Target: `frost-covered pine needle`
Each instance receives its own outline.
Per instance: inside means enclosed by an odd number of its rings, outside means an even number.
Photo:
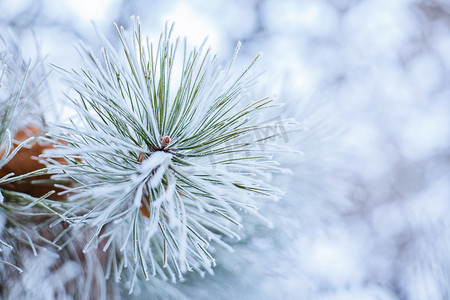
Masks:
[[[240,220],[243,213],[257,214],[257,209],[263,199],[277,199],[283,193],[268,183],[272,173],[282,171],[272,159],[270,154],[281,147],[272,140],[282,131],[269,129],[288,125],[278,118],[261,121],[261,115],[267,114],[274,105],[269,98],[250,100],[247,89],[255,82],[250,70],[256,60],[237,74],[233,74],[232,64],[239,49],[239,44],[229,66],[222,68],[210,51],[203,48],[188,49],[187,43],[172,38],[172,28],[167,28],[156,45],[142,36],[139,20],[132,19],[133,31],[129,33],[116,26],[121,45],[117,52],[104,37],[100,58],[83,45],[79,50],[85,61],[84,68],[66,74],[79,97],[71,99],[80,117],[69,125],[60,125],[51,136],[57,146],[45,156],[52,158],[65,157],[66,164],[55,163],[49,168],[56,173],[55,179],[71,179],[77,184],[66,188],[70,203],[74,206],[64,216],[76,224],[96,228],[84,251],[96,246],[108,252],[107,274],[119,280],[123,268],[129,268],[134,277],[158,275],[172,280],[181,279],[186,271],[211,272],[215,262],[210,245],[211,241],[229,248],[225,241],[240,238],[236,232],[241,226]]]
[[[32,109],[40,106],[37,97],[41,87],[45,80],[48,74],[43,67],[43,60],[39,57],[33,61],[24,59],[20,49],[13,35],[10,34],[5,36],[0,36],[0,169],[9,162],[20,149],[30,143],[33,139],[33,137],[21,142],[15,148],[13,137],[15,132],[19,129],[36,122]],[[4,184],[7,178],[0,178],[0,184]],[[12,182],[12,179],[7,180]]]
[[[34,138],[31,137],[23,141],[15,141],[13,137],[18,130],[37,120],[32,120],[33,114],[30,107],[38,106],[37,99],[40,88],[46,77],[46,73],[43,67],[42,60],[38,58],[34,60],[24,60],[20,48],[12,36],[0,36],[0,171],[23,147],[27,147]],[[31,249],[32,253],[37,254],[37,244],[45,244],[56,245],[42,237],[39,229],[42,224],[33,223],[37,218],[43,224],[42,217],[59,214],[50,207],[52,202],[45,199],[50,193],[38,198],[8,190],[5,185],[17,181],[34,176],[44,174],[46,170],[35,170],[26,174],[20,174],[8,173],[0,177],[0,218],[1,222],[0,239],[0,262],[9,267],[9,271],[23,271],[16,264],[21,262],[22,258],[17,245],[25,245]]]

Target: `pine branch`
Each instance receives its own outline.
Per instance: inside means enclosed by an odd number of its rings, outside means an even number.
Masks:
[[[54,216],[63,217],[53,209],[51,204],[46,198],[52,193],[48,193],[40,197],[36,198],[29,195],[6,189],[9,185],[39,175],[45,174],[48,170],[40,169],[18,174],[8,171],[8,166],[20,151],[31,147],[31,143],[36,139],[32,136],[19,140],[12,138],[25,126],[36,122],[32,108],[40,105],[36,102],[38,97],[39,89],[46,77],[41,60],[27,61],[23,58],[18,46],[12,37],[0,37],[1,48],[0,53],[0,171],[0,217],[4,222],[0,231],[0,250],[2,258],[0,262],[12,267],[21,272],[21,267],[15,265],[23,260],[19,248],[23,245],[29,247],[35,255],[41,243],[58,247],[43,237],[41,229],[43,225],[35,221],[42,220],[43,216]]]
[[[108,253],[108,273],[120,279],[123,268],[128,268],[131,282],[141,275],[146,279],[154,275],[175,281],[182,278],[186,271],[211,272],[215,262],[212,252],[211,242],[228,247],[226,240],[240,238],[236,231],[241,228],[241,213],[258,215],[257,210],[264,199],[277,199],[284,193],[267,182],[273,172],[284,172],[271,157],[272,153],[280,148],[274,137],[282,135],[282,131],[268,131],[267,128],[283,121],[266,120],[261,122],[260,117],[274,105],[271,99],[250,100],[247,91],[254,82],[251,69],[257,58],[239,74],[232,75],[232,64],[239,50],[239,44],[228,68],[219,67],[216,57],[202,47],[189,50],[186,43],[172,38],[172,27],[166,29],[156,46],[142,36],[139,20],[132,19],[132,33],[116,28],[123,48],[118,52],[101,36],[104,46],[99,59],[84,45],[79,50],[86,64],[81,70],[65,72],[70,84],[77,92],[80,98],[70,98],[80,117],[69,125],[59,125],[49,136],[57,146],[44,156],[51,159],[64,158],[64,163],[53,162],[49,167],[56,180],[73,180],[77,185],[67,187],[68,201],[73,207],[63,216],[77,227],[94,228],[94,234],[84,247],[84,251],[99,247]]]

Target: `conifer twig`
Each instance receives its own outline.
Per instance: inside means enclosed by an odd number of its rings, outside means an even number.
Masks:
[[[145,278],[155,275],[173,280],[181,279],[186,271],[211,272],[215,262],[210,245],[212,241],[225,245],[229,239],[240,239],[235,230],[241,228],[241,214],[247,212],[256,215],[262,199],[277,199],[284,193],[267,182],[271,173],[283,171],[271,157],[271,153],[278,149],[275,137],[284,133],[266,130],[275,120],[260,121],[259,116],[274,105],[271,99],[250,100],[247,90],[254,82],[251,69],[256,60],[234,77],[232,64],[223,70],[209,49],[189,49],[186,43],[172,38],[172,27],[167,27],[156,46],[143,36],[139,20],[132,19],[132,32],[116,27],[121,44],[121,51],[116,51],[105,38],[101,37],[104,45],[99,58],[83,44],[79,49],[85,63],[83,69],[65,73],[79,97],[71,99],[80,117],[69,126],[60,124],[50,135],[57,147],[46,154],[46,158],[64,158],[66,163],[60,164],[55,159],[48,169],[56,174],[54,180],[72,179],[77,185],[67,188],[71,212],[66,218],[78,226],[87,226],[95,229],[91,239],[86,243],[84,251],[99,247],[108,253],[108,274],[115,271],[117,280],[125,266],[130,270],[131,280],[141,275]],[[239,49],[238,44],[233,61]]]

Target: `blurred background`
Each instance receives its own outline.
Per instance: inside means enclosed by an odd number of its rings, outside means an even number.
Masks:
[[[288,146],[303,152],[283,162],[295,173],[289,180],[275,178],[288,193],[280,202],[265,205],[261,212],[274,222],[274,230],[250,223],[241,243],[235,245],[235,254],[217,253],[218,265],[215,276],[201,279],[193,275],[179,287],[194,299],[450,299],[450,137],[450,2],[446,0],[268,0],[167,1],[85,0],[28,0],[12,1],[0,0],[0,29],[10,28],[17,36],[25,52],[35,50],[36,40],[48,62],[69,69],[80,63],[74,44],[80,40],[95,49],[99,41],[90,20],[117,45],[113,21],[129,29],[130,15],[140,16],[144,30],[156,43],[166,21],[175,22],[175,34],[188,37],[189,43],[199,45],[208,35],[208,42],[224,64],[229,60],[238,41],[243,43],[237,65],[247,64],[260,52],[264,53],[258,67],[262,72],[259,88],[264,94],[273,96],[286,104],[281,117],[294,117],[304,125],[304,130],[288,134]]]

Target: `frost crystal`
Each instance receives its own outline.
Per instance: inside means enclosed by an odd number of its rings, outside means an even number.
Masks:
[[[246,91],[254,81],[249,71],[253,64],[236,76],[231,75],[231,66],[222,70],[209,50],[195,49],[188,51],[187,45],[171,38],[172,29],[166,29],[156,47],[141,36],[139,21],[133,21],[133,31],[128,35],[123,28],[117,29],[123,47],[118,53],[105,39],[100,59],[84,46],[79,50],[86,62],[84,69],[68,74],[70,83],[80,96],[73,100],[80,117],[69,126],[62,125],[51,135],[58,147],[48,157],[65,157],[66,164],[55,163],[51,168],[57,178],[71,178],[76,184],[68,187],[69,202],[74,206],[64,216],[78,226],[88,225],[96,229],[85,249],[100,247],[108,253],[107,276],[113,275],[118,280],[124,267],[131,269],[131,291],[136,276],[158,275],[175,281],[187,271],[211,272],[215,263],[210,246],[211,240],[228,248],[226,240],[240,238],[234,231],[241,227],[241,214],[247,212],[255,214],[261,199],[277,199],[282,192],[266,182],[271,173],[281,171],[269,154],[279,146],[270,147],[275,136],[286,133],[267,130],[268,126],[279,128],[284,123],[280,120],[261,121],[258,117],[273,104],[271,99],[250,100]]]

